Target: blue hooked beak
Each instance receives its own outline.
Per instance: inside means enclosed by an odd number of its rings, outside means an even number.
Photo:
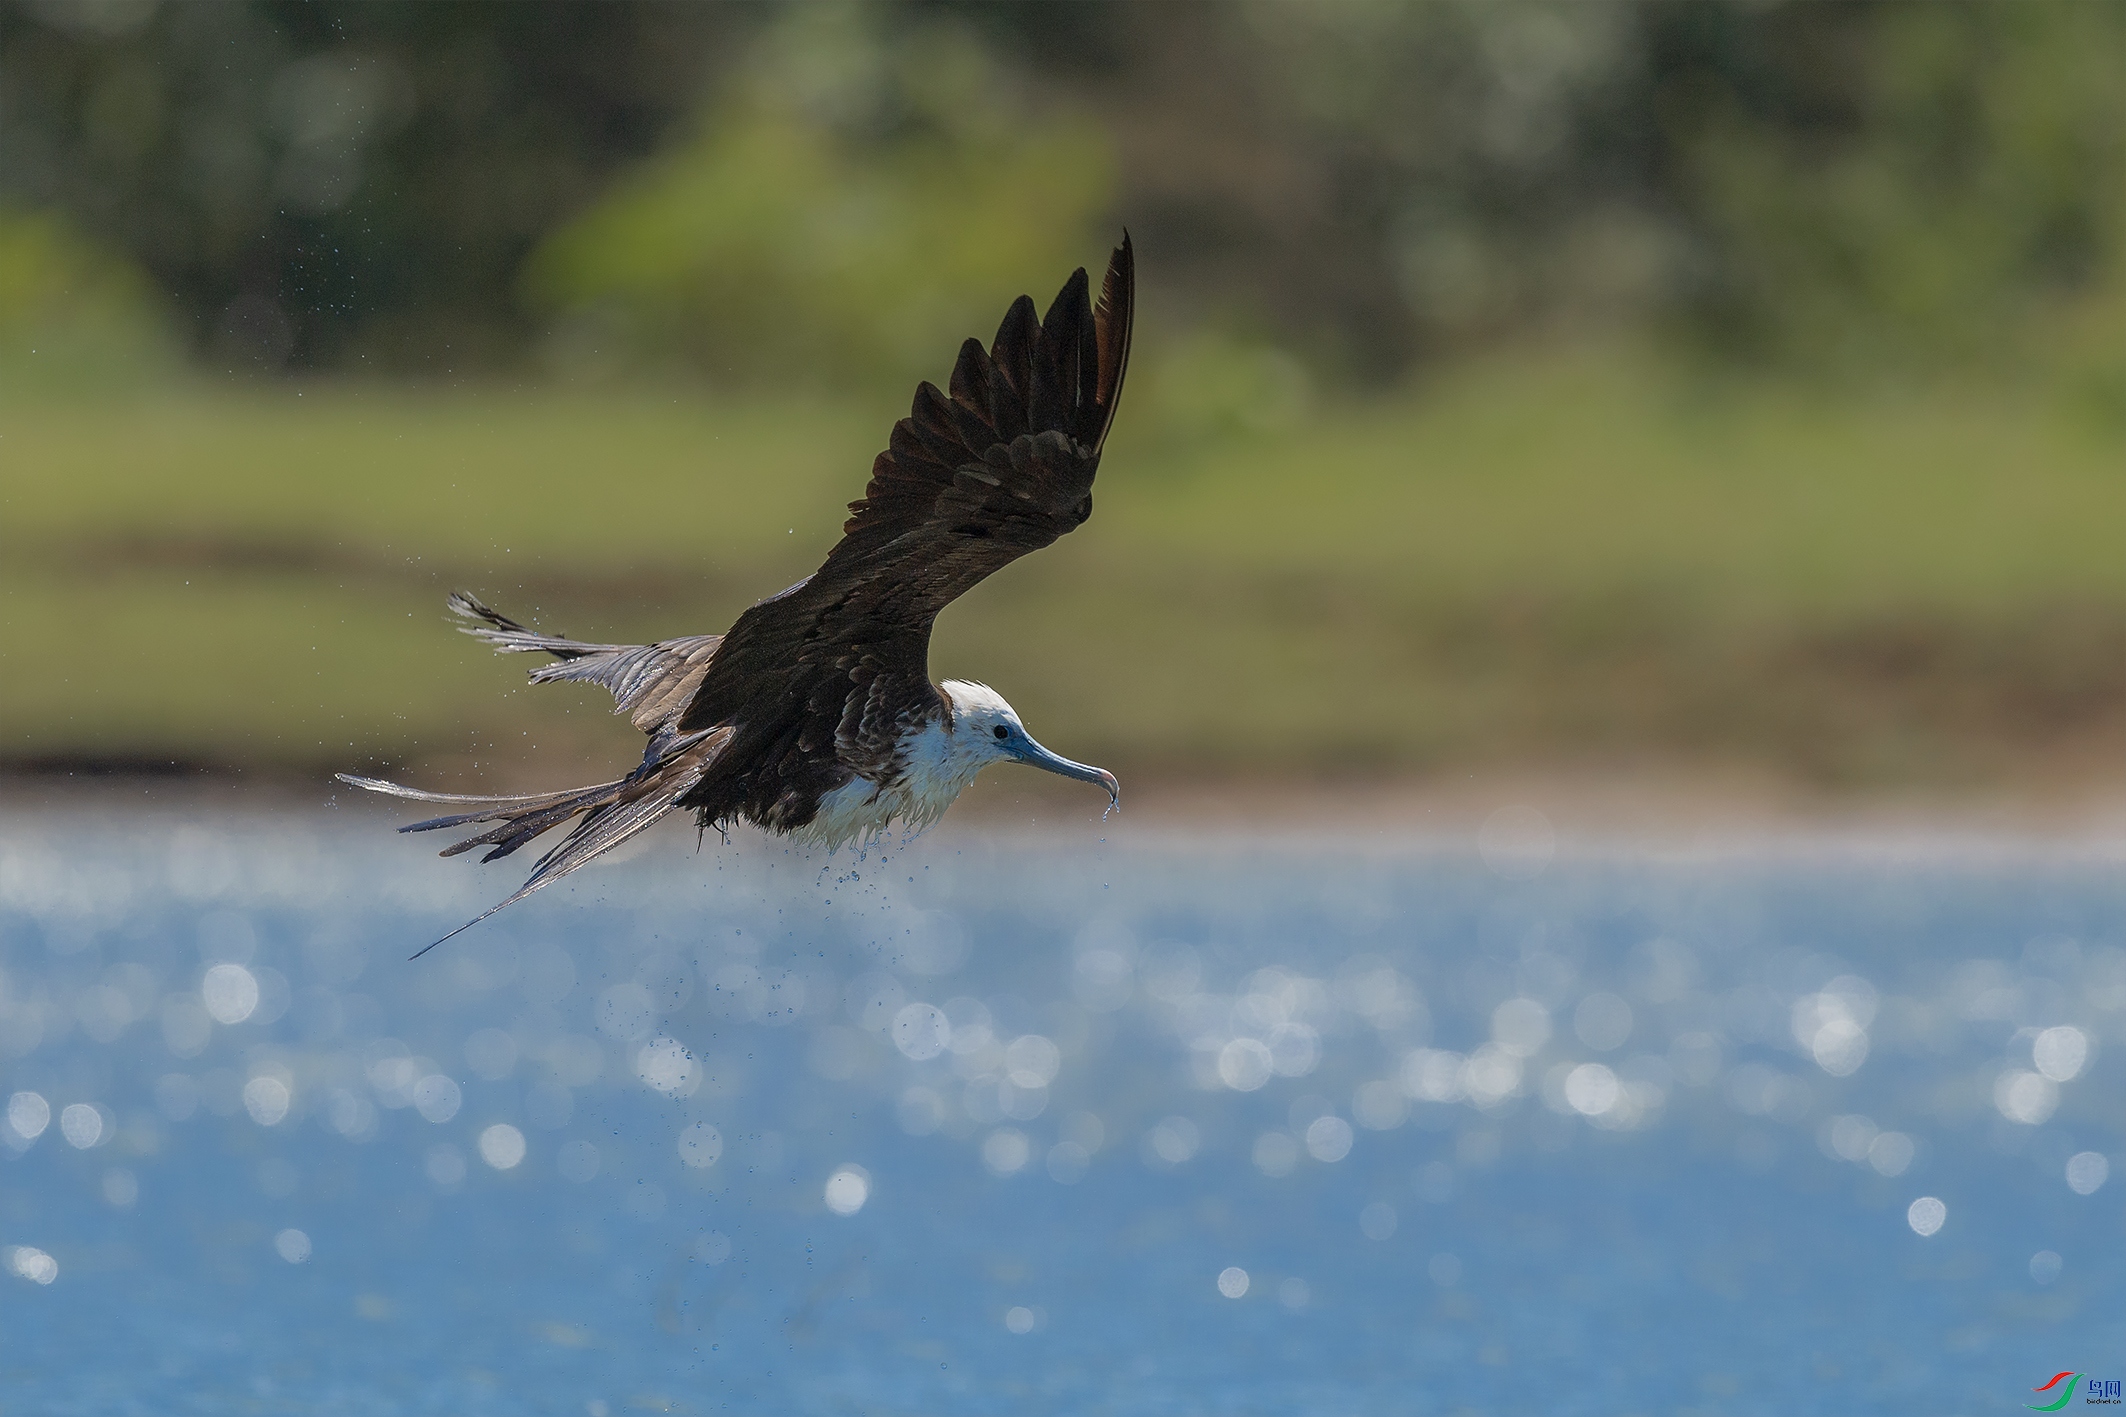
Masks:
[[[1104,769],[1071,761],[1046,749],[1028,735],[1015,735],[1008,751],[1016,760],[1059,775],[1101,785],[1110,795],[1110,807],[1119,806],[1119,785],[1116,778]]]

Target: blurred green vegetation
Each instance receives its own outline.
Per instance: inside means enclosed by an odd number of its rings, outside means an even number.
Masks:
[[[129,260],[101,248],[56,212],[20,213],[0,208],[0,379],[13,389],[120,388],[169,377],[178,367],[178,352],[144,277]]]
[[[861,11],[825,6],[795,13],[691,138],[623,181],[597,204],[550,235],[524,267],[531,302],[560,316],[548,348],[563,372],[614,374],[679,361],[724,383],[912,386],[965,336],[963,311],[1005,307],[1026,286],[1029,272],[1061,273],[1084,261],[1113,188],[1109,147],[1099,129],[1084,119],[1026,112],[982,50],[961,30],[933,25],[881,38]],[[890,136],[879,133],[878,110],[896,114]]]
[[[1437,773],[1477,766],[1719,764],[1850,786],[2069,777],[2126,749],[2126,93],[2126,6],[2097,4],[1561,0],[1043,4],[955,0],[687,5],[645,0],[505,6],[377,0],[0,0],[0,766],[208,766],[292,772],[413,759],[568,781],[628,760],[635,745],[590,694],[522,690],[521,670],[442,626],[441,595],[460,586],[573,634],[630,639],[710,629],[817,564],[916,377],[943,378],[956,343],[1134,231],[1143,281],[1137,360],[1090,526],[955,605],[940,625],[935,669],[995,681],[1062,751],[1162,773]]]
[[[1992,782],[2126,744],[2126,500],[2118,427],[2044,390],[1967,386],[1839,399],[1812,385],[1707,378],[1647,346],[1607,344],[1477,360],[1413,397],[1352,400],[1223,435],[1169,421],[1160,382],[1135,390],[1102,469],[1098,514],[1085,530],[997,576],[941,620],[934,670],[993,681],[1066,751],[1163,774],[1417,773],[1536,764],[1595,767],[1655,761],[1743,766],[1835,785]],[[593,692],[522,687],[523,660],[499,659],[445,627],[440,598],[461,585],[550,628],[625,641],[712,628],[817,564],[896,408],[859,399],[547,388],[454,390],[314,384],[135,397],[86,411],[77,401],[6,405],[9,456],[43,475],[9,482],[0,527],[0,753],[18,764],[217,765],[300,771],[418,759],[558,783],[629,759],[636,739]]]
[[[720,381],[896,383],[966,305],[1041,282],[1059,254],[1126,223],[1146,250],[1147,309],[1163,322],[1285,350],[1326,382],[1394,387],[1413,366],[1557,328],[1657,327],[1708,355],[1853,376],[2022,359],[2043,345],[2061,309],[2126,280],[2126,6],[2070,0],[1811,3],[1806,0],[1175,0],[1153,5],[930,0],[694,5],[612,0],[507,6],[386,0],[0,0],[0,203],[58,212],[145,271],[185,343],[211,367],[456,374],[676,362]]]

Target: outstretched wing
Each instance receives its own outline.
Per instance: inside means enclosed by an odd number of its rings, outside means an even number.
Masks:
[[[842,681],[861,699],[875,678],[912,676],[927,691],[927,648],[934,617],[951,601],[1017,557],[1050,544],[1090,517],[1092,485],[1126,372],[1133,311],[1133,253],[1126,233],[1110,261],[1096,306],[1083,268],[1072,274],[1042,319],[1024,295],[1010,308],[989,351],[971,338],[963,345],[946,394],[926,381],[874,465],[864,499],[853,504],[842,537],[815,575],[743,613],[725,637],[678,726],[683,730],[749,722],[767,704],[831,717],[846,730],[890,705],[848,705],[817,682],[822,673]]]
[[[534,632],[462,591],[450,595],[448,609],[469,623],[462,630],[493,645],[501,652],[543,652],[560,661],[532,671],[531,683],[588,682],[606,688],[615,697],[615,712],[627,714],[635,727],[653,735],[670,722],[695,691],[722,637],[714,635],[687,636],[647,645],[620,645],[585,642]]]

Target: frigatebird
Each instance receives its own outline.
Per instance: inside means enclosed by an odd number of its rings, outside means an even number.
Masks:
[[[572,819],[581,819],[513,895],[434,943],[438,944],[582,866],[679,808],[692,809],[702,831],[740,822],[828,848],[934,823],[985,765],[1012,760],[1105,787],[1116,805],[1120,788],[1110,772],[1061,757],[1036,742],[1003,696],[981,683],[929,680],[928,647],[939,611],[995,571],[1071,531],[1090,517],[1092,484],[1115,413],[1130,351],[1134,255],[1126,232],[1092,304],[1086,270],[1074,271],[1042,318],[1026,295],[1011,305],[989,350],[970,337],[962,346],[946,393],[923,381],[825,562],[811,576],[747,609],[723,635],[691,635],[642,646],[589,643],[538,633],[462,592],[448,601],[466,631],[506,652],[544,652],[558,661],[531,672],[532,683],[581,682],[602,686],[649,740],[641,764],[623,778],[582,788],[523,796],[461,796],[340,773],[339,780],[372,791],[470,809],[398,828],[403,832],[497,823],[443,850],[446,858],[484,845],[492,862]]]

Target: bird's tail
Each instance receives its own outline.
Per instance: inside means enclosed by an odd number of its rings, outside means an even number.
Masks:
[[[621,780],[561,792],[515,796],[470,796],[429,792],[381,780],[339,773],[339,780],[358,788],[416,800],[463,805],[469,810],[401,826],[400,832],[436,830],[489,821],[497,824],[443,849],[441,856],[453,856],[483,845],[491,848],[481,860],[492,861],[511,854],[537,836],[578,816],[582,818],[573,831],[538,862],[528,878],[514,894],[418,952],[415,957],[607,852],[656,822],[699,780],[729,736],[729,730],[719,729],[674,737],[655,745],[637,770]]]

